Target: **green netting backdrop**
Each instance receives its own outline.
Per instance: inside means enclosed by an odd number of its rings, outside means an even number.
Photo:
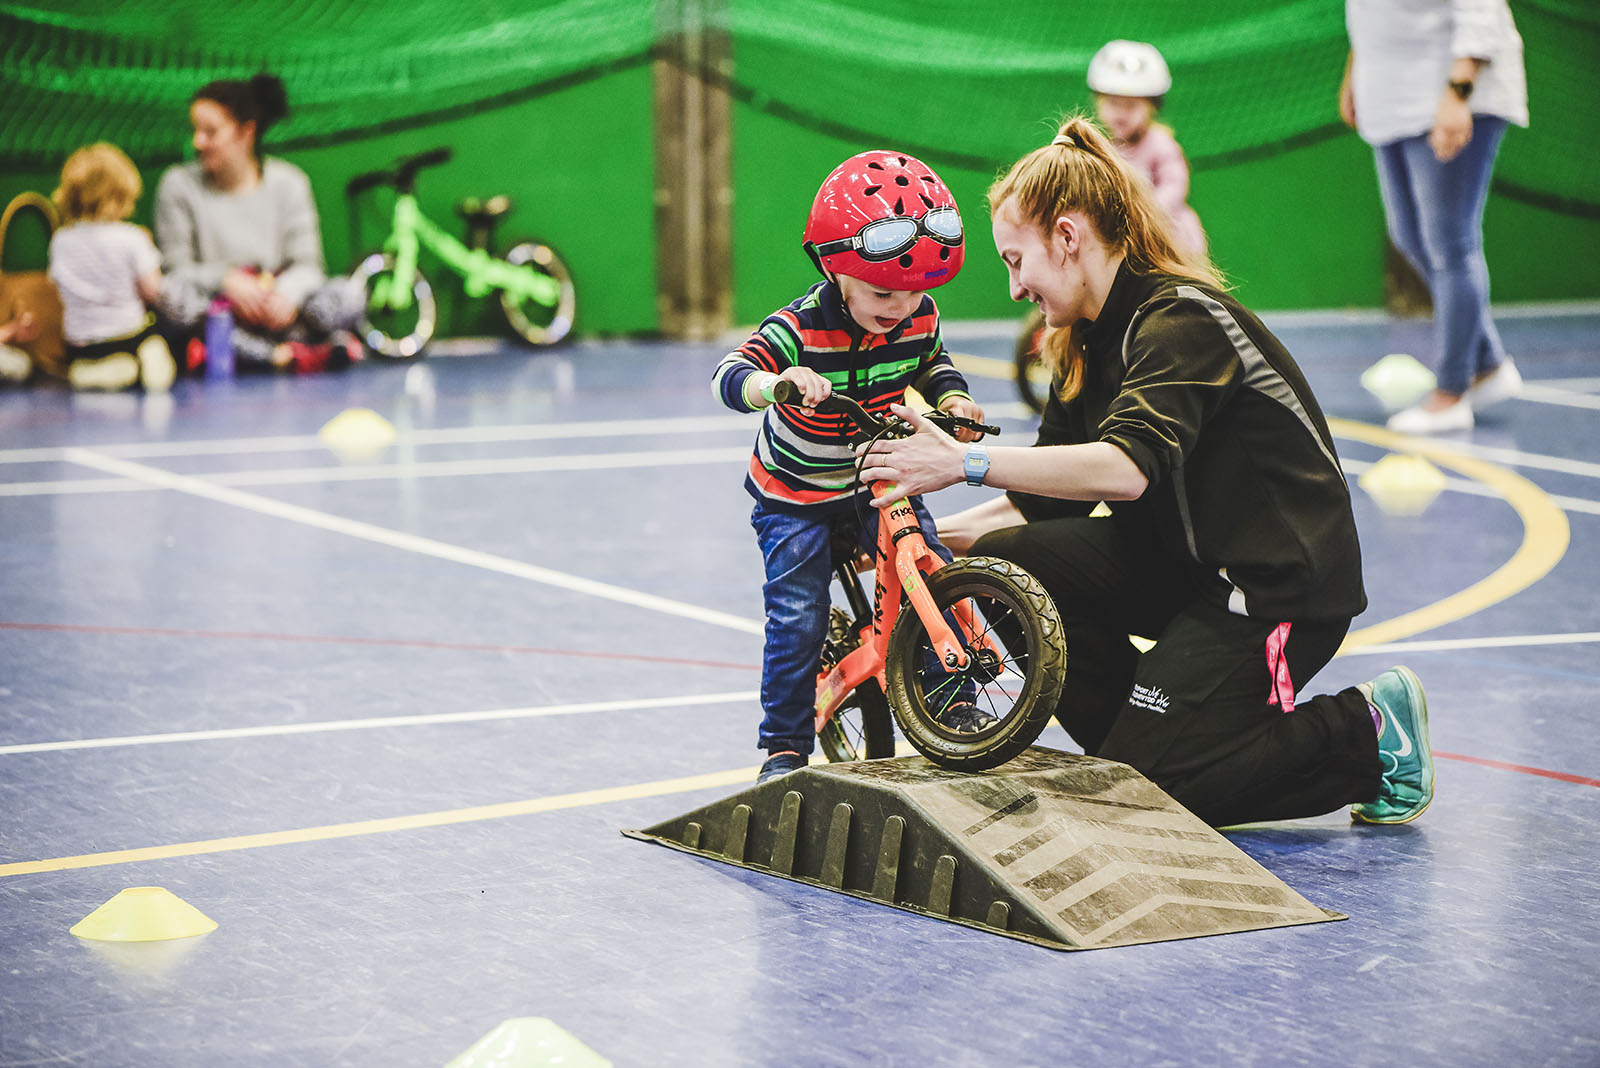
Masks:
[[[1043,139],[1051,116],[1089,102],[1082,81],[1093,50],[1113,36],[1150,40],[1166,54],[1176,80],[1166,110],[1198,172],[1338,135],[1332,99],[1347,44],[1339,0],[1243,0],[1208,7],[1181,0],[1089,4],[1054,0],[869,0],[525,0],[517,3],[486,0],[280,0],[198,4],[165,0],[55,0],[47,6],[0,3],[0,167],[35,170],[56,166],[73,147],[99,138],[117,142],[140,162],[161,163],[183,154],[183,133],[170,122],[203,81],[272,69],[288,82],[295,114],[273,134],[279,150],[338,143],[498,106],[649,59],[665,37],[690,25],[725,29],[732,43],[733,63],[705,73],[754,107],[847,139],[900,144],[939,160],[985,169],[1003,165]],[[1513,6],[1526,42],[1534,127],[1515,133],[1496,173],[1500,191],[1559,211],[1600,218],[1600,111],[1595,108],[1595,72],[1600,66],[1600,3],[1588,0],[1526,0]]]

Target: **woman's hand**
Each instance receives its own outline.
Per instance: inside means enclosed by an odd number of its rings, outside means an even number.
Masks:
[[[1470,143],[1473,131],[1473,117],[1469,104],[1458,97],[1454,91],[1447,88],[1441,96],[1434,124],[1427,141],[1440,163],[1449,163]]]
[[[898,497],[932,492],[964,480],[963,463],[964,449],[955,439],[940,430],[925,417],[902,404],[891,405],[891,411],[915,427],[915,434],[905,439],[881,439],[858,446],[857,454],[866,458],[861,477],[868,484],[878,479],[895,483],[888,496],[874,497],[870,503],[875,507],[883,507]]]
[[[981,423],[983,419],[983,409],[975,402],[967,397],[954,396],[946,399],[940,406],[940,410],[949,414]],[[955,432],[956,439],[961,442],[969,442],[976,441],[982,436],[979,432],[964,428],[957,428]]]
[[[260,275],[234,268],[224,278],[223,293],[229,299],[235,319],[246,325],[261,328],[277,334],[291,326],[299,312],[293,303],[271,286],[270,275]]]

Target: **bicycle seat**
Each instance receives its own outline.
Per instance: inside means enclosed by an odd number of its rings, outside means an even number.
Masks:
[[[505,215],[511,210],[512,204],[511,197],[504,195],[498,195],[486,198],[468,197],[456,203],[456,211],[468,222],[475,225],[489,223]]]

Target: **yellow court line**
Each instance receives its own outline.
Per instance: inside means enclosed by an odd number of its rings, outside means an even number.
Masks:
[[[68,870],[317,841],[506,818],[752,782],[757,768],[755,766],[626,786],[576,792],[521,801],[322,826],[31,861],[0,864],[0,877]]]
[[[1437,602],[1348,634],[1340,652],[1408,637],[1463,618],[1521,592],[1549,573],[1565,554],[1571,538],[1567,516],[1539,486],[1506,468],[1461,454],[1433,442],[1342,419],[1328,419],[1335,435],[1399,452],[1420,455],[1494,489],[1518,513],[1524,528],[1523,540],[1511,558],[1484,579]]]

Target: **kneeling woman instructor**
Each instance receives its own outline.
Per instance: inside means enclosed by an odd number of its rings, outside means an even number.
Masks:
[[[1130,764],[1212,826],[1320,815],[1348,804],[1359,822],[1401,823],[1421,815],[1434,793],[1424,694],[1414,673],[1397,667],[1365,685],[1295,703],[1296,687],[1328,663],[1366,601],[1350,497],[1324,416],[1293,358],[1256,317],[1227,295],[1215,267],[1178,251],[1161,210],[1088,119],[1066,121],[1054,141],[1019,160],[988,192],[995,244],[1008,269],[1012,298],[1037,302],[1051,331],[1045,347],[1055,366],[1054,386],[1035,447],[986,448],[958,443],[906,408],[896,410],[919,428],[913,437],[868,446],[864,480],[890,479],[902,494],[923,494],[965,481],[1011,491],[940,525],[953,549],[1015,561],[1039,578],[1054,598],[1065,625],[1070,667],[1056,717],[1086,753]],[[1141,655],[1128,640],[1130,633],[1157,641]],[[1088,515],[1103,500],[1111,516]]]

